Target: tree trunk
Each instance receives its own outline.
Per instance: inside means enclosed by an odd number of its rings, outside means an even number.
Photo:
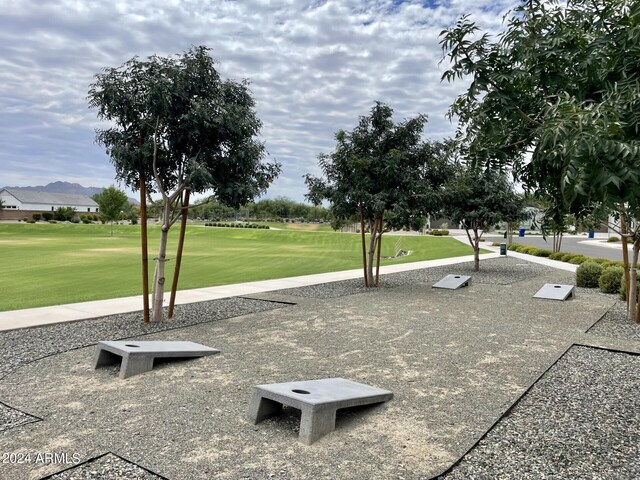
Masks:
[[[187,188],[184,193],[184,200],[182,201],[181,222],[180,234],[174,270],[174,275],[172,284],[168,314],[168,319],[173,318],[175,300],[179,279],[184,241],[186,230],[186,226],[188,218],[188,209],[189,205],[190,189]]]
[[[141,239],[142,261],[143,300],[143,315],[144,323],[149,323],[149,296],[148,273],[148,248],[147,225],[146,194],[146,184],[144,176],[140,175],[140,204],[141,226]]]
[[[364,212],[364,206],[360,203],[360,222],[362,250],[363,267],[363,271],[365,286],[367,289],[369,286],[367,274],[366,251],[365,235]]]
[[[379,273],[380,267],[381,249],[383,230],[383,216],[380,217],[380,222],[378,240],[377,250],[376,267],[376,284],[375,282],[376,288],[379,284]]]
[[[474,228],[474,240],[473,244],[474,254],[474,271],[478,272],[480,268],[479,249],[480,249],[479,244],[479,239],[478,230]]]
[[[373,267],[375,260],[375,254],[377,239],[377,230],[378,220],[376,217],[370,224],[370,234],[368,255],[367,262],[367,274],[368,282],[370,287],[375,285],[375,280],[373,272]]]
[[[640,237],[634,241],[633,248],[632,262],[630,266],[630,286],[627,297],[629,300],[629,319],[636,322],[637,312],[637,270],[638,254],[640,250]]]
[[[625,279],[626,294],[627,308],[627,312],[629,315],[630,283],[629,263],[628,248],[628,239],[627,235],[626,223],[621,215],[620,222],[620,228],[622,247],[623,260],[623,264]]]
[[[165,272],[166,254],[169,229],[170,227],[169,222],[171,217],[169,209],[170,205],[166,201],[164,211],[164,220],[161,231],[161,235],[160,246],[158,256],[156,259],[156,269],[154,277],[154,291],[153,295],[152,320],[155,322],[160,322],[163,318],[163,302],[165,278]]]

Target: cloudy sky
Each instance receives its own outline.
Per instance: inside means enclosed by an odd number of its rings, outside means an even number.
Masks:
[[[266,196],[284,195],[302,201],[305,191],[302,175],[317,172],[316,157],[319,152],[331,152],[336,130],[353,128],[359,115],[367,114],[376,99],[392,106],[397,120],[425,112],[429,118],[425,136],[436,139],[452,134],[455,126],[445,119],[446,110],[464,84],[442,84],[438,34],[464,14],[470,14],[484,30],[500,31],[503,15],[517,4],[517,0],[440,0],[418,1],[382,0],[150,0],[0,0],[0,186],[42,185],[57,180],[76,182],[86,186],[106,186],[115,182],[114,171],[106,154],[94,141],[94,130],[101,126],[87,105],[86,94],[94,75],[104,66],[117,66],[134,56],[178,54],[197,44],[211,47],[222,75],[236,80],[249,79],[263,127],[262,136],[271,157],[282,163],[283,173]]]

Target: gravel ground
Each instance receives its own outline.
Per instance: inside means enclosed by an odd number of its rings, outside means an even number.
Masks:
[[[10,407],[0,402],[0,432],[22,425],[41,420],[37,418]]]
[[[108,454],[78,465],[78,466],[53,475],[45,478],[48,480],[131,480],[162,480],[162,477],[151,473],[130,462],[112,454]]]
[[[495,479],[627,479],[640,478],[640,410],[636,404],[640,395],[638,375],[640,368],[640,356],[592,348],[575,346],[571,348],[460,463],[440,479],[452,480]]]
[[[479,273],[473,270],[473,262],[469,262],[453,265],[382,275],[380,279],[380,287],[389,288],[426,283],[434,283],[446,275],[453,273],[471,276],[473,282],[481,284],[488,284],[507,285],[548,274],[558,275],[558,270],[545,266],[510,257],[481,260]],[[282,290],[273,293],[297,296],[320,298],[330,298],[361,293],[370,292],[363,285],[362,278]],[[566,273],[567,282],[574,283],[575,274]]]
[[[628,319],[626,315],[626,303],[623,301],[619,301],[587,332],[594,334],[618,339],[629,340],[635,340],[640,341],[640,325]]]
[[[279,308],[283,308],[287,304],[237,297],[176,306],[174,318],[170,321],[145,325],[142,320],[142,312],[123,314],[76,322],[57,324],[43,327],[0,332],[0,380],[21,365],[55,354],[91,345],[105,339],[116,340],[168,330]]]
[[[143,325],[141,312],[110,316],[97,319],[52,325],[43,327],[0,332],[0,380],[20,366],[51,355],[91,345],[105,339],[116,340],[184,327],[242,315],[285,307],[285,304],[260,300],[235,297],[205,302],[176,306],[174,319],[160,324]],[[0,407],[0,431],[33,421],[20,421],[21,413],[7,407]]]

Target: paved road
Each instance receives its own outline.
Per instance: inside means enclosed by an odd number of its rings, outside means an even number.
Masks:
[[[589,257],[593,257],[606,258],[612,260],[622,260],[622,250],[620,244],[615,248],[608,246],[602,246],[591,243],[584,243],[588,238],[581,236],[579,237],[564,237],[562,241],[561,250],[562,252],[582,254]],[[552,249],[552,237],[547,237],[547,242],[540,236],[514,237],[513,241],[517,243],[534,246],[540,248]],[[503,236],[488,235],[486,241],[503,241]]]

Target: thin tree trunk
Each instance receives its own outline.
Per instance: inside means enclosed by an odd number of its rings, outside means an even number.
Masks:
[[[630,281],[629,264],[628,245],[628,241],[626,223],[621,215],[620,220],[620,228],[622,247],[623,260],[623,264],[625,279],[626,294],[627,310],[628,315],[629,313],[629,301]]]
[[[144,323],[149,323],[149,290],[148,267],[148,248],[147,225],[146,192],[146,185],[144,176],[140,174],[140,204],[141,226],[141,238],[142,260],[142,272],[143,294],[143,313]]]
[[[377,250],[376,269],[376,288],[379,284],[379,273],[380,267],[381,249],[383,230],[383,216],[380,217],[380,222],[378,240]]]
[[[473,245],[474,253],[474,271],[478,272],[480,268],[479,251],[479,241],[478,230],[474,228],[474,241]]]
[[[153,314],[153,322],[160,322],[163,318],[163,302],[165,278],[165,272],[166,254],[170,224],[169,224],[171,216],[169,211],[170,207],[169,202],[165,200],[164,217],[164,221],[161,230],[161,238],[158,256],[156,259],[156,272],[154,278],[154,293],[152,314]]]
[[[370,224],[370,234],[368,255],[367,264],[367,271],[369,286],[375,286],[375,279],[373,273],[373,267],[375,259],[375,255],[377,235],[377,230],[378,220],[376,217]]]
[[[188,209],[189,205],[190,189],[186,189],[184,195],[184,201],[182,202],[181,225],[179,236],[179,240],[174,271],[174,275],[172,284],[168,314],[168,319],[173,318],[175,300],[180,272],[181,262],[188,217]]]
[[[630,266],[630,287],[628,296],[629,300],[629,319],[636,322],[637,316],[637,269],[638,257],[640,250],[640,236],[634,241],[633,250],[632,262]]]
[[[365,284],[365,288],[368,288],[369,286],[367,274],[366,253],[365,236],[364,211],[364,208],[363,204],[360,204],[360,214],[361,232],[362,248],[363,268],[364,280]]]

